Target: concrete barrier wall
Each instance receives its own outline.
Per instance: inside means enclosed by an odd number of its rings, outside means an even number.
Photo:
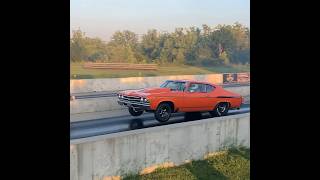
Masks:
[[[118,133],[93,137],[84,139],[72,140],[70,148],[70,180],[101,180],[113,176],[121,176],[126,174],[144,172],[151,167],[157,167],[162,164],[180,165],[190,160],[196,160],[203,159],[206,155],[226,148],[232,146],[243,146],[250,147],[250,113],[221,117],[161,126]]]
[[[78,99],[70,101],[70,114],[86,113],[91,112],[108,111],[124,109],[127,109],[122,106],[118,105],[117,101],[117,97],[102,97],[98,98]],[[239,86],[235,87],[232,87],[224,88],[230,91],[234,92],[246,97],[245,100],[247,103],[249,100],[250,90],[250,86]]]
[[[70,80],[70,89],[71,93],[78,93],[100,91],[115,91],[129,89],[137,89],[149,87],[159,87],[163,82],[167,80],[186,79],[205,81],[217,84],[222,84],[223,80],[222,74],[209,74],[205,75],[184,75],[168,76],[146,77],[139,77],[117,78],[95,79]]]
[[[127,109],[125,107],[121,106],[117,103],[118,98],[116,97],[99,97],[101,98],[96,98],[82,99],[70,101],[70,114],[87,113],[91,112],[110,111],[123,109]]]
[[[246,85],[242,86],[230,87],[223,88],[225,89],[232,92],[239,94],[243,96],[249,96],[250,94],[250,85]]]

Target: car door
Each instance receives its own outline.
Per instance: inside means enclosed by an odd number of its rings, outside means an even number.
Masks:
[[[213,86],[209,84],[206,84],[206,86],[207,99],[206,103],[207,103],[206,106],[210,109],[208,110],[212,110],[215,106],[217,103],[217,94],[215,90],[216,88]]]
[[[209,95],[206,91],[206,84],[200,83],[190,83],[186,92],[185,91],[185,96],[184,100],[185,102],[185,106],[184,110],[187,111],[205,111],[209,109],[208,97]]]
[[[171,99],[174,103],[176,108],[180,109],[184,107],[185,105],[185,94],[186,86],[186,82],[176,82],[177,86],[176,90],[170,92],[171,96]]]

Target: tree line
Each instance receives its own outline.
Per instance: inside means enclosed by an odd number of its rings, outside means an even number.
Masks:
[[[207,66],[237,64],[250,64],[250,32],[248,28],[239,23],[235,23],[231,25],[218,25],[214,27],[203,25],[201,29],[197,27],[181,28],[176,28],[174,32],[160,32],[155,29],[148,30],[146,34],[143,34],[140,39],[136,33],[127,30],[114,32],[109,42],[105,42],[98,38],[92,38],[88,37],[80,30],[74,30],[70,42],[70,62],[77,62],[87,61],[94,62],[115,62],[138,63],[176,64],[200,65]]]

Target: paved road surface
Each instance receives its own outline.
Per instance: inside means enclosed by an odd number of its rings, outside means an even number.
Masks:
[[[124,114],[125,111],[121,111],[122,113],[118,115],[114,114],[111,116],[107,116],[103,117],[100,113],[100,118],[96,119],[92,119],[84,120],[78,122],[74,122],[70,123],[70,139],[76,139],[94,136],[119,132],[128,131],[135,129],[145,128],[164,125],[169,124],[178,123],[182,123],[188,121],[192,121],[204,119],[211,118],[210,113],[177,113],[173,114],[169,121],[165,123],[161,123],[155,120],[153,113],[145,113],[138,117],[132,117],[127,111],[127,114]],[[250,112],[250,104],[244,104],[240,110],[230,110],[228,115],[233,115],[237,114]]]

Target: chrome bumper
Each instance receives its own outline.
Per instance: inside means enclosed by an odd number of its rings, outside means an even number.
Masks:
[[[136,109],[146,110],[150,110],[150,103],[148,102],[133,102],[126,100],[119,100],[117,101],[119,105],[127,106],[128,107],[132,107]]]

